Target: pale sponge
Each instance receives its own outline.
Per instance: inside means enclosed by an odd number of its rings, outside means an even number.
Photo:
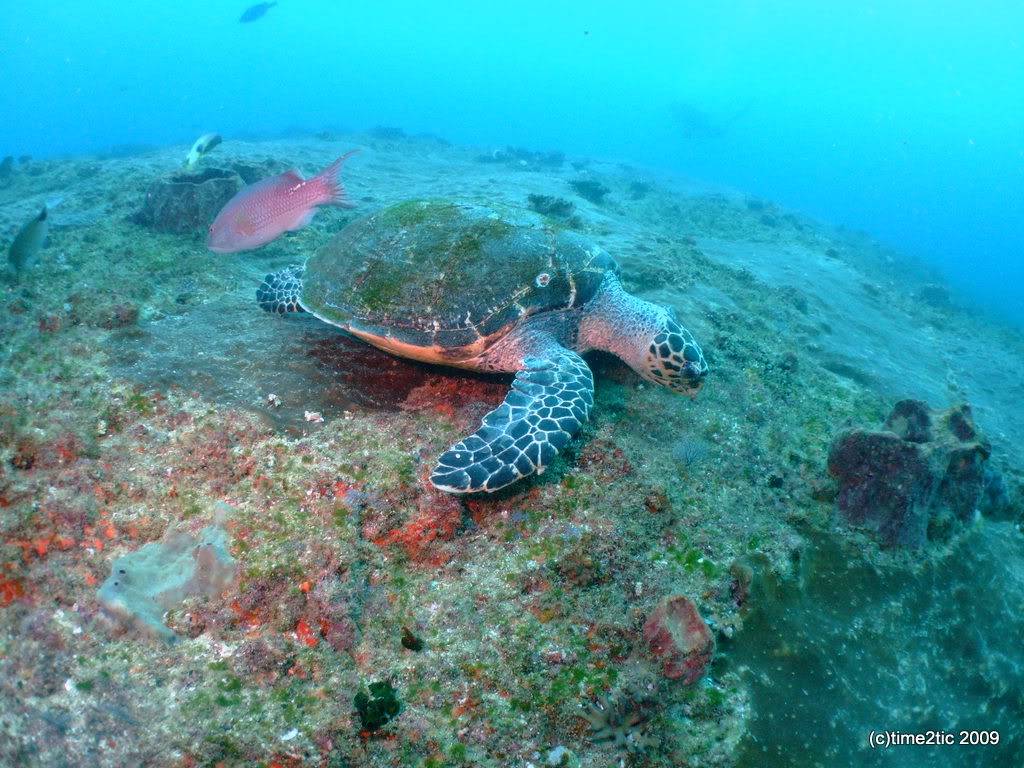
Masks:
[[[111,574],[98,591],[99,601],[108,612],[130,624],[173,642],[177,636],[163,621],[164,613],[191,597],[216,598],[236,579],[237,570],[235,561],[228,550],[227,531],[216,525],[210,525],[194,535],[181,531],[168,531],[161,540],[144,545],[136,551],[114,560]]]

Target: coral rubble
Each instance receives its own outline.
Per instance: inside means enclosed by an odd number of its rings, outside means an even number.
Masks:
[[[599,181],[594,179],[581,178],[573,180],[569,182],[570,187],[581,197],[593,203],[598,204],[603,203],[605,198],[611,190]]]

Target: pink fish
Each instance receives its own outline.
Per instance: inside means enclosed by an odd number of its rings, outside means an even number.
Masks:
[[[231,253],[258,248],[272,241],[285,232],[299,229],[310,223],[319,205],[333,205],[349,208],[354,206],[347,198],[339,176],[344,161],[360,150],[353,150],[342,156],[316,176],[305,181],[295,168],[279,175],[259,181],[242,189],[222,209],[209,229],[207,245],[210,250],[217,253]]]

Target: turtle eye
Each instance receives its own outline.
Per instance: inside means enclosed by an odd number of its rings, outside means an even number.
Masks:
[[[535,285],[538,287],[545,287],[549,284],[551,279],[551,275],[547,272],[541,272],[535,279]]]

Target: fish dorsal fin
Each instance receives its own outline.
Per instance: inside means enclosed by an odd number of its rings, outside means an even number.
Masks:
[[[274,178],[274,186],[278,188],[287,190],[292,189],[297,187],[305,182],[304,178],[297,168],[292,168],[279,175]]]
[[[271,188],[276,189],[288,189],[303,183],[304,179],[297,169],[292,169],[283,173],[257,181],[245,187],[244,192],[249,195]]]

